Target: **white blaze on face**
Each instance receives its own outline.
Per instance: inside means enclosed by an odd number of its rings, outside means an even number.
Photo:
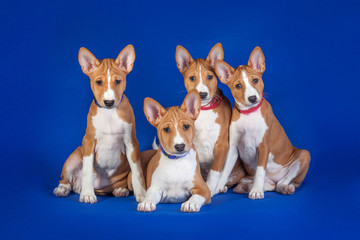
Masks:
[[[201,70],[201,64],[199,64],[199,74],[200,80],[197,86],[196,85],[196,90],[199,92],[204,92],[208,94],[209,97],[209,90],[208,88],[203,82]],[[204,100],[206,101],[208,97],[205,99]],[[201,100],[202,102],[204,101],[202,100]]]
[[[181,144],[185,143],[183,138],[181,136],[177,128],[177,123],[175,124],[176,134],[174,140],[174,145],[177,144]]]
[[[111,86],[111,79],[110,70],[108,67],[107,72],[107,79],[108,81],[107,90],[104,94],[104,100],[115,100],[115,94],[113,90],[110,86]]]
[[[245,84],[245,92],[244,97],[247,104],[248,105],[252,105],[252,103],[247,99],[251,96],[256,96],[259,101],[260,97],[260,96],[256,89],[250,84],[249,79],[245,71],[243,69],[242,73],[242,77]]]

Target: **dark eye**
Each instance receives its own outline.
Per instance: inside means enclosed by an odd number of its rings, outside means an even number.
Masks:
[[[257,80],[256,78],[251,81],[255,84],[259,83],[258,82],[258,78]]]
[[[190,126],[188,124],[184,124],[183,127],[184,130],[188,130]]]
[[[209,80],[213,79],[213,76],[212,75],[208,75],[207,78]]]
[[[121,83],[121,80],[117,80],[119,79],[115,80],[115,84],[118,85]]]
[[[169,133],[170,132],[170,128],[169,127],[165,127],[163,130],[164,132]]]
[[[191,76],[190,79],[191,81],[195,81],[195,76]]]
[[[239,83],[240,84],[236,84],[235,86],[237,89],[241,89],[242,87],[243,86]]]
[[[102,85],[102,80],[96,80],[96,84],[98,85]]]

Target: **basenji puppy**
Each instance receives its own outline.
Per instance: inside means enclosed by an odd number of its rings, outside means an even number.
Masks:
[[[193,141],[195,134],[194,120],[198,117],[200,110],[200,97],[196,90],[189,92],[182,104],[181,107],[172,107],[165,109],[157,102],[149,97],[144,100],[144,112],[150,124],[157,128],[158,137],[160,142],[160,147],[150,161],[147,167],[146,182],[148,189],[146,193],[144,201],[138,204],[138,211],[144,211],[149,212],[156,210],[156,205],[160,202],[175,203],[184,202],[181,206],[181,211],[186,212],[198,212],[203,204],[210,203],[211,199],[210,190],[201,176],[198,155],[193,145]]]
[[[127,196],[132,188],[137,201],[141,201],[145,195],[145,184],[142,170],[139,158],[139,145],[136,137],[135,124],[135,119],[132,108],[127,98],[124,93],[126,86],[126,76],[132,70],[135,57],[134,47],[128,44],[120,53],[116,59],[108,59],[98,60],[90,51],[85,48],[81,48],[79,52],[78,59],[83,71],[90,79],[90,83],[94,96],[87,118],[87,129],[81,146],[72,153],[64,164],[59,185],[54,191],[54,195],[63,197],[68,195],[71,190],[80,194],[80,202],[91,203],[95,203],[97,200],[95,193],[101,195],[111,193],[118,197]],[[129,175],[130,169],[132,174],[131,181],[127,179]]]
[[[273,113],[272,108],[268,101],[263,96],[263,92],[264,86],[262,76],[265,70],[265,57],[260,47],[256,47],[252,52],[248,61],[248,65],[240,66],[234,69],[223,61],[217,60],[215,64],[215,70],[221,81],[229,87],[235,100],[230,127],[230,145],[223,171],[217,189],[222,190],[239,155],[249,176],[242,179],[233,192],[244,193],[249,192],[249,198],[254,199],[260,199],[264,198],[264,191],[275,191],[285,194],[293,194],[296,187],[300,186],[304,179],[309,167],[310,155],[308,151],[299,149],[293,147],[282,127]]]
[[[193,142],[199,157],[201,173],[209,188],[213,196],[225,161],[229,146],[228,143],[228,132],[231,116],[231,105],[229,101],[218,86],[218,79],[214,68],[215,60],[223,60],[224,56],[222,45],[218,42],[210,51],[206,59],[193,59],[187,50],[181,46],[177,46],[176,53],[176,60],[178,69],[183,76],[185,86],[188,92],[194,89],[198,90],[201,100],[201,110],[199,116],[195,122],[195,137]],[[239,180],[245,175],[242,168],[237,168],[236,174],[232,174],[234,179]]]

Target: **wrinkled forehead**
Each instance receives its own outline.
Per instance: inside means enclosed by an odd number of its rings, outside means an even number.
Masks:
[[[170,123],[175,124],[180,121],[183,120],[191,120],[191,118],[186,115],[180,108],[181,107],[176,106],[175,107],[171,107],[166,109],[166,113],[161,122],[162,123]]]
[[[104,75],[111,74],[111,75],[116,74],[121,76],[125,76],[126,74],[122,71],[119,68],[114,59],[101,59],[103,60],[99,60],[100,62],[100,64],[97,68],[90,76],[91,77],[95,77],[100,75]]]
[[[211,67],[209,63],[204,59],[195,59],[191,64],[189,68],[185,73],[186,74],[190,72],[199,71],[200,68],[202,70],[200,71],[207,70],[215,72],[213,71],[215,71],[213,67]]]
[[[233,80],[240,80],[238,79],[244,80],[248,79],[252,77],[261,77],[261,74],[260,74],[248,66],[246,65],[241,65],[237,67],[234,75]]]

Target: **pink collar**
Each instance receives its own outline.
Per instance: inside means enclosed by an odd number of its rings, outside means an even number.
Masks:
[[[260,102],[257,106],[250,108],[246,110],[240,110],[240,109],[235,102],[235,105],[234,103],[235,108],[239,111],[239,113],[245,114],[246,115],[251,113],[255,111],[260,108],[260,107],[262,104],[264,98],[263,96]]]
[[[203,106],[201,106],[201,110],[208,110],[216,108],[222,101],[224,97],[223,93],[222,93],[221,89],[218,88],[216,95],[215,95],[209,103]]]

